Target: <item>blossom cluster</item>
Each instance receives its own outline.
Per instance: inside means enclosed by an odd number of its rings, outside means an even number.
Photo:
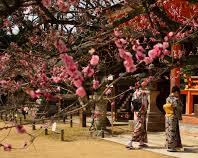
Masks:
[[[134,61],[130,52],[129,52],[125,49],[127,44],[127,41],[125,39],[121,38],[121,32],[118,30],[114,30],[114,35],[116,36],[115,43],[117,47],[119,52],[119,56],[124,60],[124,65],[126,69],[126,72],[134,72],[136,69],[136,64],[135,66]]]
[[[78,0],[69,0],[65,2],[65,0],[55,0],[57,1],[47,0],[42,0],[42,4],[47,8],[49,8],[53,6],[56,6],[58,9],[59,10],[62,12],[68,12],[71,6],[74,5],[72,6],[78,5],[76,4],[80,1]],[[54,2],[54,5],[53,3]]]

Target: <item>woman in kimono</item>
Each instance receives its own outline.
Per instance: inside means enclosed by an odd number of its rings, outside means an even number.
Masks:
[[[138,89],[134,92],[132,100],[132,111],[134,111],[134,130],[132,134],[132,138],[129,142],[126,147],[130,149],[134,149],[133,148],[132,142],[139,142],[139,147],[147,147],[147,145],[146,143],[148,142],[147,137],[146,125],[147,109],[148,105],[147,94],[145,90]],[[138,99],[142,102],[139,103],[141,103],[139,108],[135,107],[137,105],[133,105],[133,100],[136,100],[134,99]],[[137,109],[139,110],[136,110]]]
[[[166,113],[165,120],[165,124],[166,128],[165,132],[166,138],[166,145],[167,151],[172,152],[177,151],[181,151],[182,147],[181,138],[180,139],[179,123],[179,119],[181,115],[179,114],[181,113],[180,109],[181,104],[180,103],[180,89],[176,86],[172,88],[172,92],[168,98],[166,100],[166,104],[164,105],[164,109]]]

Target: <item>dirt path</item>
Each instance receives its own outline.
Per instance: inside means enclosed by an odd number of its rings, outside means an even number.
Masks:
[[[48,136],[44,136],[43,134],[37,138],[34,143],[35,149],[33,145],[26,149],[14,150],[10,152],[6,152],[0,147],[0,158],[171,158],[171,157],[158,154],[146,151],[140,150],[128,150],[122,145],[98,139],[94,139],[87,137],[76,137],[75,140],[66,141],[62,142],[56,134],[52,134]],[[14,128],[10,135],[3,143],[12,143],[13,147],[17,146],[18,147],[22,146],[24,142],[29,137],[26,135],[21,135],[17,134]],[[4,132],[0,130],[0,140],[6,135],[8,131],[4,129]],[[71,133],[75,133],[74,128],[72,129],[70,128]],[[0,127],[2,127],[1,125],[0,123]]]
[[[104,141],[100,140],[80,140],[72,142],[62,142],[48,139],[39,138],[39,140],[35,142],[36,149],[37,151],[32,146],[25,150],[14,151],[10,152],[5,152],[1,150],[0,155],[1,158],[122,158],[120,157],[127,158],[134,158],[132,157],[139,158],[168,158],[168,156],[164,156],[157,154],[145,151],[139,150],[132,150],[134,151],[127,150],[121,145],[114,143]]]

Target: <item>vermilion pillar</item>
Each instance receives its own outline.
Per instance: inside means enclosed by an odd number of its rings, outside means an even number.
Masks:
[[[186,101],[186,114],[192,114],[193,110],[193,97],[190,90],[188,90]]]

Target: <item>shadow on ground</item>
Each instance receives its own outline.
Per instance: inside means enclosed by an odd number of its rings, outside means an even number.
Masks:
[[[185,150],[181,152],[190,153],[198,153],[198,147],[192,146],[190,146],[186,147],[185,145],[184,149]]]

